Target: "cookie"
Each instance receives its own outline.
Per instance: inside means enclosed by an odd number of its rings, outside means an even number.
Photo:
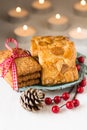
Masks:
[[[16,58],[15,57],[14,61],[16,65],[16,69],[18,82],[18,87],[22,86],[23,87],[27,85],[33,85],[38,83],[39,81],[39,79],[38,79],[40,76],[41,67],[40,65],[31,55],[27,55],[27,52],[28,51],[24,51],[23,49],[18,48],[17,53],[17,55],[21,56]],[[4,51],[0,51],[0,64],[4,62],[2,61],[9,59],[11,57],[12,53],[11,51],[7,50],[2,50]],[[12,75],[13,71],[12,73],[12,68],[10,67],[4,78],[11,86],[13,86],[13,82]],[[0,75],[2,72],[2,67],[0,67]],[[12,50],[15,51],[15,48]],[[25,55],[26,55],[28,56],[22,56]],[[5,67],[4,69],[6,69]],[[32,78],[32,82],[31,80]]]
[[[38,57],[40,65],[41,65],[42,69],[42,73],[41,77],[42,85],[46,85],[48,86],[63,83],[71,82],[77,80],[78,80],[78,72],[76,66],[76,51],[74,43],[67,38],[68,37],[60,36],[36,36],[32,38],[31,43],[31,55],[34,56]]]
[[[40,72],[37,72],[23,76],[19,76],[18,79],[18,83],[24,82],[28,80],[40,78],[41,74],[40,76]]]

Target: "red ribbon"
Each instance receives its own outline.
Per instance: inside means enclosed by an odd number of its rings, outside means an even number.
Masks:
[[[18,44],[16,40],[12,38],[9,38],[6,40],[5,47],[12,52],[12,55],[1,63],[0,65],[2,73],[1,76],[2,77],[4,78],[7,73],[8,72],[10,67],[12,68],[12,73],[13,87],[14,90],[18,91],[18,87],[17,74],[16,66],[15,61],[16,58],[25,57],[29,56],[31,54],[26,53],[28,54],[20,54],[19,56],[18,51]],[[8,43],[11,42],[15,44],[16,46],[16,48],[14,52],[13,49],[8,46]]]

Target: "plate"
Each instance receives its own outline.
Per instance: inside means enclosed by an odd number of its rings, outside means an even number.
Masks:
[[[36,85],[32,86],[28,86],[21,88],[19,88],[19,92],[25,91],[26,89],[31,88],[39,89],[44,90],[57,90],[66,88],[79,84],[83,78],[87,69],[87,66],[85,64],[81,64],[81,68],[79,72],[79,79],[76,81],[67,83],[61,84],[50,86]],[[77,53],[77,57],[82,56],[84,56],[85,58],[87,57],[81,54],[82,53]]]

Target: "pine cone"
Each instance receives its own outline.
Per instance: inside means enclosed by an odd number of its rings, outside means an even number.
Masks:
[[[45,95],[41,90],[31,88],[27,90],[22,93],[20,97],[20,102],[21,104],[26,110],[31,111],[35,111],[39,110],[43,107],[43,103]]]

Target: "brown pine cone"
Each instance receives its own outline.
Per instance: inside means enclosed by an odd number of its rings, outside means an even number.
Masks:
[[[22,93],[20,97],[20,102],[23,108],[29,111],[35,111],[39,110],[43,107],[43,103],[45,96],[45,94],[40,90],[31,88],[27,90]]]

